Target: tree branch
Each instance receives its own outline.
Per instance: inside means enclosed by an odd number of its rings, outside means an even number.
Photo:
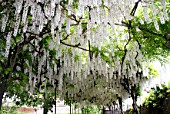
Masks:
[[[124,61],[127,53],[127,46],[131,40],[132,39],[131,36],[130,32],[131,28],[131,21],[129,21],[128,28],[128,32],[129,38],[127,42],[124,47],[124,52],[125,52],[123,57],[122,60],[121,67],[121,71],[122,73]]]
[[[135,4],[135,5],[132,10],[130,14],[132,16],[134,16],[139,4],[140,1],[141,3],[141,0],[138,0]]]
[[[73,44],[68,44],[62,41],[60,41],[61,44],[71,47],[77,48],[81,49],[85,51],[89,51],[92,52],[92,51],[85,49],[81,47],[78,46],[80,46],[80,42],[79,44],[71,45]]]
[[[90,40],[88,40],[89,52],[90,62],[92,59],[92,55],[90,49]]]
[[[162,34],[156,33],[152,31],[145,28],[139,27],[139,29],[147,32],[160,37],[164,37]]]
[[[48,17],[45,15],[44,4],[40,2],[39,2],[36,4],[40,6],[43,13],[46,19],[48,20]]]

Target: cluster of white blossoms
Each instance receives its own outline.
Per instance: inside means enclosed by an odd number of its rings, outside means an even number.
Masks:
[[[140,83],[140,79],[137,75],[142,69],[142,54],[139,48],[139,44],[137,42],[133,42],[132,47],[124,50],[127,50],[123,59],[114,54],[117,50],[117,46],[113,46],[115,42],[125,46],[128,45],[129,36],[126,32],[122,39],[121,31],[128,28],[117,26],[122,25],[122,21],[127,21],[132,19],[135,17],[130,13],[135,5],[139,4],[141,9],[143,9],[143,20],[140,22],[148,22],[146,23],[154,22],[156,30],[159,30],[159,26],[156,17],[160,18],[161,23],[165,23],[169,18],[166,9],[166,0],[162,0],[155,2],[151,0],[80,0],[76,1],[72,0],[15,0],[13,5],[15,8],[14,21],[10,22],[12,28],[13,26],[13,31],[8,32],[6,39],[6,46],[5,57],[8,56],[12,38],[17,36],[17,34],[26,34],[21,41],[23,41],[33,35],[36,37],[31,42],[36,46],[27,45],[24,47],[29,48],[30,52],[35,48],[40,49],[39,42],[45,37],[51,35],[49,48],[56,50],[56,60],[59,60],[60,65],[53,60],[50,60],[49,50],[43,49],[43,54],[41,57],[38,52],[32,53],[32,62],[27,62],[29,66],[27,70],[29,74],[29,85],[32,93],[37,83],[41,81],[49,82],[56,88],[55,81],[58,80],[58,89],[61,94],[68,92],[72,98],[81,90],[83,91],[81,96],[91,97],[101,93],[101,102],[109,102],[108,99],[119,96],[126,97],[124,88],[121,84],[124,78],[128,78],[131,86]],[[111,44],[110,49],[108,49],[108,56],[112,59],[108,62],[102,58],[102,55],[94,53],[91,47],[96,47],[100,52],[102,49],[102,45]],[[4,17],[2,18],[1,31],[4,32],[7,24],[10,20],[9,11],[4,10]],[[68,82],[73,83],[75,88],[71,89],[64,84],[64,76],[66,74]],[[37,61],[38,59],[38,66],[37,73],[33,73],[32,64]],[[90,85],[91,81],[96,82],[99,87],[90,89]],[[43,74],[40,79],[41,72],[44,72],[43,66],[46,66],[47,71],[47,75]],[[109,97],[110,92],[104,92],[105,88],[110,88],[112,95]],[[103,100],[104,96],[108,98],[107,100]]]

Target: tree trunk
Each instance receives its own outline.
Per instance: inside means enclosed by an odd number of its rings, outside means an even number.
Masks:
[[[0,110],[1,112],[2,104],[3,96],[9,84],[7,84],[13,80],[9,79],[12,77],[13,68],[14,68],[16,62],[16,58],[18,54],[19,48],[20,47],[16,45],[15,48],[16,49],[14,53],[13,51],[13,55],[14,55],[12,58],[12,50],[10,47],[10,51],[8,56],[8,60],[6,65],[3,65],[6,67],[3,69],[10,68],[10,72],[6,75],[4,75],[4,78],[0,80]],[[2,76],[1,74],[0,76]]]
[[[71,104],[71,99],[70,101],[70,114],[72,114],[72,112],[71,107],[72,109]]]
[[[105,110],[105,107],[103,105],[102,113],[104,114]]]
[[[56,108],[57,107],[56,104],[57,95],[56,92],[57,91],[55,86],[55,113],[56,114],[57,109]]]
[[[131,95],[133,102],[132,107],[133,105],[133,111],[134,113],[132,114],[139,114],[137,103],[137,95],[136,97],[135,93],[132,92]]]
[[[122,102],[122,98],[120,97],[118,97],[119,105],[121,113],[122,114],[123,114]]]
[[[44,108],[43,113],[43,114],[47,114],[48,112],[48,108],[45,108],[44,106],[43,110]]]
[[[133,110],[134,114],[139,114],[138,108],[136,102],[137,101],[133,101]]]
[[[46,93],[44,91],[44,96],[43,94],[44,98],[43,110],[43,114],[47,114],[48,113],[48,109],[46,105],[47,104],[46,101]]]
[[[2,104],[3,96],[6,90],[7,86],[7,85],[6,81],[1,81],[0,83],[3,83],[1,84],[0,85],[0,110],[1,112]]]

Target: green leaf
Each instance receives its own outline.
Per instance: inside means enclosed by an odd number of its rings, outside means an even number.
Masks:
[[[5,75],[9,74],[9,73],[11,70],[11,68],[6,68],[4,71]]]

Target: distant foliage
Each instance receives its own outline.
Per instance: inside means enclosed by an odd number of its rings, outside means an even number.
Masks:
[[[1,109],[0,114],[21,114],[17,112],[15,107],[9,107],[11,108],[7,107],[9,108],[2,107],[2,111]],[[26,113],[21,113],[24,114]]]
[[[145,99],[147,100],[144,101],[144,106],[145,106],[151,110],[154,110],[163,111],[163,107],[162,106],[164,102],[168,95],[170,95],[170,88],[165,85],[161,84],[163,85],[161,87],[157,86],[156,88],[152,88],[153,91],[151,91],[149,97]]]
[[[101,111],[99,107],[93,106],[87,106],[82,108],[82,113],[85,114],[101,114]]]

